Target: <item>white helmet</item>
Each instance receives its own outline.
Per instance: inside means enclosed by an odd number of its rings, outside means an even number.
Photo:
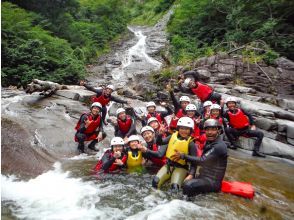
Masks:
[[[93,102],[95,103],[92,103],[91,108],[96,107],[100,108],[101,110],[102,108],[102,107],[101,103],[97,102]]]
[[[210,101],[205,101],[203,105],[203,107],[211,106],[213,103]]]
[[[150,131],[154,133],[154,129],[152,127],[148,126],[144,126],[141,130],[141,135],[146,131]]]
[[[210,110],[215,109],[221,110],[221,109],[220,105],[216,104],[212,104],[210,108]]]
[[[193,80],[190,78],[186,78],[183,83],[183,87],[189,88],[189,83]]]
[[[125,112],[125,109],[123,108],[118,108],[116,112],[117,117],[120,113]]]
[[[155,117],[150,117],[147,122],[147,124],[148,126],[150,122],[151,123],[153,121],[157,121],[158,123],[158,119]]]
[[[113,92],[115,90],[113,85],[107,85],[106,88],[111,89]]]
[[[152,100],[151,102],[149,102],[146,104],[146,108],[150,107],[154,106],[152,107],[156,107],[156,105]]]
[[[111,146],[116,145],[124,145],[124,140],[120,137],[116,137],[112,138],[110,145],[111,143]]]
[[[138,141],[139,143],[140,139],[139,136],[135,135],[131,135],[128,139],[128,143],[132,141]]]
[[[188,104],[185,109],[187,111],[197,111],[197,107],[193,104]]]
[[[225,102],[227,104],[229,102],[233,102],[237,103],[237,101],[235,97],[228,97]]]
[[[190,104],[191,101],[189,97],[187,96],[181,96],[179,100],[181,102],[186,101],[184,102],[189,102]]]
[[[194,129],[194,123],[193,119],[192,119],[188,117],[183,117],[179,119],[177,123],[177,127],[181,126],[184,127],[188,127],[192,129]]]

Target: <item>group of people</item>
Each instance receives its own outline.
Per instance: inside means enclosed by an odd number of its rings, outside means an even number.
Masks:
[[[160,188],[169,178],[171,183],[171,189],[177,191],[182,187],[184,194],[191,196],[203,193],[220,191],[227,165],[227,146],[236,150],[238,146],[237,141],[239,136],[250,137],[256,137],[254,148],[252,156],[265,157],[259,150],[264,134],[256,129],[253,118],[248,112],[237,106],[237,101],[234,97],[230,97],[223,101],[221,95],[213,90],[210,86],[200,82],[196,71],[187,71],[179,77],[179,88],[183,91],[196,96],[201,102],[200,110],[196,107],[188,96],[182,96],[177,99],[170,84],[167,85],[167,90],[170,94],[171,99],[174,106],[174,110],[165,104],[166,112],[157,112],[155,102],[148,102],[146,106],[147,114],[142,118],[133,118],[122,108],[118,108],[116,112],[115,133],[110,143],[111,148],[107,150],[94,168],[95,172],[117,172],[126,167],[131,168],[140,167],[151,163],[159,169],[152,181],[153,188]],[[106,105],[111,101],[126,104],[130,104],[112,95],[114,87],[110,85],[102,89],[95,89],[82,81],[81,85],[97,94],[93,98],[89,113],[82,114],[76,126],[75,139],[78,143],[78,149],[81,153],[85,153],[85,141],[91,141],[88,145],[89,149],[97,151],[95,145],[106,137],[102,127],[108,125],[105,118],[107,112]],[[137,133],[136,124],[137,119],[142,121],[142,129]],[[171,120],[168,124],[165,118],[171,114]],[[223,142],[225,134],[230,143]],[[202,167],[197,174],[196,170],[198,166]]]

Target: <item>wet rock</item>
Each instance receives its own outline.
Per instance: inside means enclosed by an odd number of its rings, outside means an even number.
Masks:
[[[211,56],[207,58],[207,63],[205,63],[209,66],[211,66],[215,64],[216,60],[216,56]]]
[[[268,155],[280,157],[289,159],[294,160],[294,147],[290,146],[292,145],[285,144],[269,138],[265,137],[264,136],[262,144],[260,148],[260,151]],[[247,150],[251,150],[251,152],[254,148],[254,144],[255,140],[252,138],[248,138],[240,137],[239,139],[239,143],[242,148]]]
[[[279,111],[275,111],[274,113],[276,118],[285,119],[287,120],[294,121],[294,113],[293,113],[286,111],[283,110]]]
[[[218,64],[217,63],[217,67],[218,71],[223,73],[230,74],[234,74],[235,72],[235,67],[234,65]]]
[[[262,129],[268,131],[272,130],[277,129],[278,125],[276,121],[270,119],[264,118],[257,118],[255,122],[255,123],[257,127]]]
[[[232,89],[241,93],[251,93],[255,94],[256,92],[256,90],[248,87],[240,86],[236,86]]]
[[[289,100],[291,99],[277,99],[278,105],[283,108],[286,109],[294,110],[294,101],[293,99]]]
[[[211,72],[210,74],[209,70],[205,69],[197,69],[197,72],[199,76],[199,79],[202,80],[206,81],[207,80],[211,77]]]
[[[55,92],[55,95],[63,97],[74,100],[78,100],[84,102],[89,100],[95,93],[91,91],[83,89],[79,90],[59,90]]]
[[[294,70],[294,62],[284,57],[279,57],[281,58],[277,58],[275,61],[276,65],[277,65],[281,68],[289,70]]]
[[[234,59],[219,59],[218,62],[220,64],[232,65],[236,65],[237,63],[238,62]]]

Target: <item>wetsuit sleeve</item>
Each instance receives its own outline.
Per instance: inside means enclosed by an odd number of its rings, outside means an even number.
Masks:
[[[182,155],[185,160],[192,163],[194,162],[197,165],[201,165],[207,162],[207,161],[211,161],[214,160],[220,156],[226,154],[226,150],[225,147],[220,147],[222,146],[218,145],[212,148],[201,156],[200,158],[195,156],[192,156],[184,154]]]
[[[123,104],[127,104],[127,101],[125,101],[117,97],[111,95],[110,98],[110,100],[115,102]]]
[[[132,124],[129,130],[126,135],[126,137],[129,137],[132,133],[133,135],[136,130],[136,127],[135,122],[132,118]]]
[[[101,160],[102,162],[102,168],[104,171],[109,169],[114,162],[115,161],[115,157],[111,157],[110,154],[111,153],[106,152],[103,156]]]
[[[173,91],[171,91],[170,94],[171,99],[175,109],[175,113],[177,113],[181,107],[180,104],[180,103],[175,96]]]
[[[116,138],[119,134],[119,130],[118,125],[116,125],[114,126],[115,132],[114,133]]]
[[[149,149],[148,148],[146,152],[145,155],[149,157],[152,156],[157,158],[161,158],[166,154],[167,146],[168,145],[162,145],[160,146],[158,151],[153,151]]]
[[[102,117],[100,121],[99,132],[103,132],[104,128],[103,130],[103,122]]]
[[[241,109],[241,112],[242,110],[244,114],[248,117],[250,125],[253,125],[254,124],[254,120],[252,116],[249,112],[244,110],[245,109]]]
[[[86,114],[85,114],[81,117],[80,121],[81,119],[80,124],[80,129],[79,127],[78,132],[83,133],[86,129],[85,124],[86,126],[85,122],[87,119],[88,118]]]
[[[225,111],[223,114],[223,118],[227,120],[229,123],[229,118],[228,111]]]
[[[96,89],[93,87],[86,84],[85,83],[84,87],[91,91],[95,92],[99,97],[102,93],[102,90],[104,89]]]
[[[156,144],[160,145],[164,145],[168,144],[171,137],[171,135],[163,139],[162,136],[163,135],[158,135],[156,139]]]
[[[197,147],[194,142],[191,142],[189,145],[189,155],[195,157],[197,156],[196,147]],[[189,174],[194,176],[196,172],[196,163],[192,161],[190,161],[191,165],[190,167]]]
[[[167,112],[160,113],[162,119],[163,119],[167,116],[172,114],[173,113],[172,109],[168,106],[166,106]]]

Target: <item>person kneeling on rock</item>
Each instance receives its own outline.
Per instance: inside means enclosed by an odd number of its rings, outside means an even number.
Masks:
[[[75,128],[77,131],[75,135],[75,141],[79,143],[78,148],[79,152],[84,153],[85,153],[84,148],[84,142],[87,141],[92,141],[88,146],[89,149],[96,151],[98,151],[95,147],[95,145],[106,137],[106,135],[103,131],[102,121],[100,113],[102,109],[102,105],[98,102],[94,102],[91,106],[90,111],[91,109],[90,113],[86,113],[82,114]]]
[[[127,156],[124,152],[124,141],[122,138],[118,137],[114,137],[111,141],[111,150],[107,150],[102,157],[101,160],[100,159],[93,170],[97,172],[102,170],[105,172],[113,172],[121,169],[126,166]]]
[[[136,126],[135,121],[130,117],[132,116],[127,115],[125,109],[121,108],[118,108],[116,112],[117,118],[117,122],[115,128],[115,136],[123,138],[126,143],[129,136],[134,135],[137,133],[136,130]]]
[[[228,97],[226,101],[226,104],[228,109],[224,114],[224,119],[225,117],[228,121],[230,127],[225,128],[225,132],[229,140],[232,145],[232,149],[237,149],[237,147],[239,147],[236,142],[238,137],[240,136],[251,137],[255,137],[257,138],[254,144],[254,148],[253,151],[252,156],[265,157],[265,155],[259,151],[262,140],[264,135],[261,131],[257,131],[255,126],[253,123],[253,117],[247,112],[243,109],[237,107],[237,102],[235,98],[233,97]]]
[[[217,120],[213,119],[209,119],[204,123],[204,127],[206,134],[207,140],[202,153],[201,157],[197,157],[189,155],[185,153],[177,151],[171,158],[175,161],[181,161],[189,162],[195,165],[199,165],[202,167],[200,171],[200,175],[196,178],[190,174],[184,182],[183,187],[183,194],[190,196],[192,196],[203,193],[214,192],[219,192],[221,189],[222,181],[224,177],[227,165],[227,148],[226,144],[222,141],[219,135],[221,126]]]
[[[171,187],[173,191],[178,191],[187,175],[189,174],[188,179],[190,176],[194,176],[196,170],[194,165],[191,165],[189,171],[188,170],[189,167],[187,162],[184,160],[180,160],[174,161],[172,156],[174,155],[176,151],[190,155],[196,157],[196,146],[191,135],[193,131],[194,127],[194,122],[191,118],[187,117],[183,117],[178,120],[177,125],[177,131],[171,135],[166,138],[162,139],[161,144],[162,144],[161,148],[157,151],[153,151],[149,149],[145,150],[147,154],[154,157],[161,158],[165,155],[167,159],[166,165],[161,168],[153,179],[152,184],[153,188],[160,188],[162,184],[171,178]]]

